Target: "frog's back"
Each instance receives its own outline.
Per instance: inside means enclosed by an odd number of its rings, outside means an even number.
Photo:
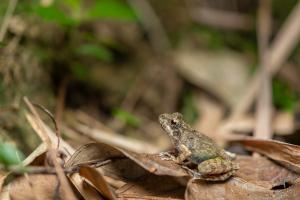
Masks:
[[[220,150],[216,143],[210,138],[209,137],[194,130],[189,133],[184,134],[181,139],[181,141],[184,145],[188,147],[192,154],[189,160],[196,164],[200,163],[205,160],[211,159],[219,156],[220,152]]]

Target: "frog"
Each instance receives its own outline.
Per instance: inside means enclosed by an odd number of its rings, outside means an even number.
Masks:
[[[159,122],[162,128],[168,135],[178,155],[173,155],[168,152],[162,152],[160,155],[162,159],[167,160],[171,160],[178,164],[182,165],[185,170],[186,168],[191,176],[195,179],[201,179],[209,181],[224,181],[228,179],[235,174],[235,172],[239,169],[239,165],[233,161],[236,157],[236,155],[232,153],[225,150],[217,145],[215,141],[206,135],[197,131],[191,127],[188,123],[184,121],[182,113],[175,112],[170,114],[166,113],[159,115]],[[191,164],[196,165],[196,170],[190,169],[188,166]]]

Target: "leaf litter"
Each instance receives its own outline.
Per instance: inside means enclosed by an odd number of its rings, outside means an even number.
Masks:
[[[103,143],[90,143],[82,146],[75,150],[60,137],[60,150],[64,152],[65,156],[60,158],[65,163],[62,168],[73,185],[72,189],[77,196],[86,199],[185,199],[235,199],[239,198],[248,199],[295,199],[299,194],[299,188],[298,173],[300,160],[298,155],[300,147],[281,142],[248,138],[234,141],[241,143],[245,148],[263,155],[258,157],[242,156],[238,155],[236,161],[240,166],[235,176],[224,182],[210,182],[192,179],[187,171],[173,161],[163,160],[156,154],[139,153]],[[63,186],[55,174],[46,172],[38,174],[25,174],[25,176],[19,176],[11,182],[3,187],[3,191],[8,192],[11,199],[17,194],[26,193],[30,196],[19,195],[27,199],[33,199],[37,196],[46,199],[51,199],[56,196],[64,197]],[[54,168],[48,163],[47,146],[45,141],[23,162],[24,166]],[[44,140],[48,136],[50,142],[52,147],[57,145],[54,132],[42,121],[38,122],[34,115],[27,114],[27,118],[37,133],[43,126],[47,136],[43,135]]]

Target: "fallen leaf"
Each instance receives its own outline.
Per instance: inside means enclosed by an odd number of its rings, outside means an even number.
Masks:
[[[291,183],[295,181],[299,176],[298,174],[291,171],[264,157],[241,156],[237,156],[236,162],[239,164],[240,168],[234,176],[240,178],[249,183],[252,183],[259,186],[269,189],[282,185],[284,183]]]
[[[295,145],[282,142],[273,140],[265,140],[250,138],[244,138],[246,139],[239,140],[235,140],[235,142],[241,143],[245,148],[255,152],[257,152],[280,163],[289,169],[294,171],[298,173],[300,173],[300,146]]]
[[[285,189],[279,190],[272,190],[256,185],[252,183],[246,182],[241,179],[237,178],[233,178],[226,182],[216,183],[208,183],[203,181],[197,180],[190,180],[187,187],[185,194],[185,200],[206,200],[225,199],[229,199],[236,200],[234,199],[253,200],[271,200],[275,199],[277,200],[294,199],[298,199],[300,195],[300,184],[296,184],[289,187]]]
[[[8,190],[10,198],[14,200],[33,199],[31,200],[41,199],[50,200],[58,198],[64,199],[66,198],[59,187],[58,180],[56,176],[54,175],[38,174],[40,175],[29,175],[28,178],[23,177],[17,178],[19,179],[14,180],[14,182],[8,186],[4,188],[4,190]]]
[[[154,154],[141,154],[118,148],[112,147],[106,144],[100,143],[91,143],[82,146],[74,153],[68,161],[66,165],[67,167],[92,163],[98,162],[109,159],[120,159],[125,157],[125,156],[133,161],[137,164],[142,167],[146,170],[157,175],[167,175],[171,176],[182,177],[189,176],[186,171],[172,161],[162,160],[158,155]]]
[[[92,163],[96,163],[102,161],[115,158],[121,158],[125,156],[117,149],[106,144],[102,143],[89,143],[78,148],[71,156],[69,160],[67,161],[65,166],[68,167],[75,166],[84,165]]]
[[[107,183],[101,173],[95,169],[87,166],[82,166],[80,169],[79,174],[83,177],[84,177],[89,181],[90,181],[95,188],[105,197],[109,199],[115,199],[115,195],[113,191]]]

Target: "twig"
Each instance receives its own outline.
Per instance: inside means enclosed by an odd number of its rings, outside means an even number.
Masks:
[[[150,1],[144,0],[128,0],[129,5],[133,8],[143,25],[147,32],[149,33],[150,37],[150,41],[153,48],[158,55],[167,51],[171,48],[171,44],[164,28],[152,7],[149,2]]]
[[[8,6],[8,7],[5,14],[0,30],[0,42],[2,42],[4,38],[7,31],[8,26],[9,22],[10,19],[13,14],[14,11],[17,4],[18,0],[10,0]]]
[[[27,98],[28,97],[24,97],[24,102],[25,102],[32,113],[34,115],[35,119],[37,122],[36,124],[38,129],[40,130],[36,132],[40,137],[45,144],[46,142],[47,148],[47,149],[51,149],[51,141],[49,137],[46,132],[45,128],[43,127],[41,118],[40,117],[37,112],[33,106]]]
[[[0,170],[3,171],[8,171],[12,173],[17,175],[21,175],[25,173],[30,174],[56,174],[56,170],[54,167],[50,167],[32,166],[25,167],[15,166],[11,166],[7,168],[3,166],[0,165]],[[80,166],[89,166],[95,168],[101,167],[111,162],[111,160],[110,159],[99,162],[93,163],[87,163],[70,167],[68,168],[64,168],[63,170],[65,174],[70,174],[74,173],[79,172]]]
[[[92,139],[95,141],[101,142],[126,149],[137,152],[142,153],[156,153],[160,151],[160,149],[155,146],[149,144],[132,138],[125,137],[121,135],[114,132],[103,125],[101,124],[97,126],[98,122],[97,124],[96,120],[86,114],[82,112],[77,112],[79,113],[75,114],[77,118],[76,123],[71,127],[75,130]],[[68,127],[64,126],[63,125],[63,129],[68,129]]]
[[[256,125],[255,129],[254,136],[264,139],[270,139],[272,135],[271,119],[272,117],[272,108],[271,79],[270,72],[267,70],[269,65],[268,56],[268,43],[271,30],[271,0],[262,0],[259,2],[258,15],[258,21],[257,34],[259,47],[260,61],[260,68],[261,78],[260,82],[261,86],[258,96],[256,108]]]
[[[56,104],[55,115],[55,120],[57,125],[57,129],[60,130],[61,130],[61,125],[62,117],[64,110],[65,103],[66,91],[69,80],[70,80],[69,77],[65,77],[60,85],[59,89],[58,96]],[[60,137],[60,133],[59,131],[59,135]]]
[[[62,191],[63,191],[65,195],[64,194],[65,199],[75,200],[77,199],[72,189],[70,184],[67,179],[66,175],[65,175],[63,170],[59,163],[58,164],[57,157],[57,152],[55,149],[51,149],[48,151],[49,155],[49,156],[52,161],[58,178],[60,183],[63,187],[62,186]]]
[[[66,198],[69,199],[75,200],[76,198],[68,181],[61,166],[60,165],[57,160],[57,149],[53,149],[52,147],[52,143],[49,136],[48,137],[47,131],[40,117],[37,112],[33,106],[25,96],[24,99],[24,100],[33,114],[35,118],[36,121],[37,119],[37,126],[39,127],[39,131],[37,131],[40,136],[47,145],[47,149],[48,151],[49,157],[53,164],[56,171],[56,173],[61,185],[63,186],[62,189],[64,193]]]
[[[231,11],[218,10],[207,8],[190,8],[190,6],[188,6],[191,17],[193,20],[199,23],[211,26],[218,28],[229,29],[233,29],[246,31],[253,30],[254,26],[254,22],[250,15],[248,15]]]
[[[53,123],[55,127],[55,131],[57,139],[57,150],[59,149],[60,143],[60,138],[61,134],[60,133],[60,129],[59,129],[55,119],[52,113],[47,109],[43,106],[39,104],[33,103],[31,104],[37,107],[43,111],[49,116]]]
[[[300,34],[300,25],[299,21],[300,17],[300,2],[298,2],[292,12],[286,20],[270,47],[268,55],[269,64],[268,69],[271,73],[272,76],[279,70],[282,65],[287,59],[291,52],[297,44],[299,40]],[[257,73],[253,78],[248,89],[245,94],[242,98],[239,103],[234,109],[230,118],[232,120],[237,118],[245,113],[250,107],[253,101],[260,86],[260,77]]]
[[[279,112],[273,117],[272,124],[272,130],[278,135],[288,135],[290,134],[297,128],[295,123],[294,120],[293,114],[288,112]],[[223,128],[225,132],[236,132],[245,133],[254,132],[255,124],[255,120],[254,116],[250,115],[243,115],[245,116],[239,118],[234,121],[228,122],[224,125],[223,124]]]
[[[74,128],[81,133],[86,136],[94,140],[94,141],[101,142],[114,146],[120,147],[126,149],[140,153],[156,153],[160,151],[160,149],[154,146],[144,142],[142,142],[138,140],[128,138],[115,133],[109,133],[99,129],[91,128],[83,124],[78,123]]]

